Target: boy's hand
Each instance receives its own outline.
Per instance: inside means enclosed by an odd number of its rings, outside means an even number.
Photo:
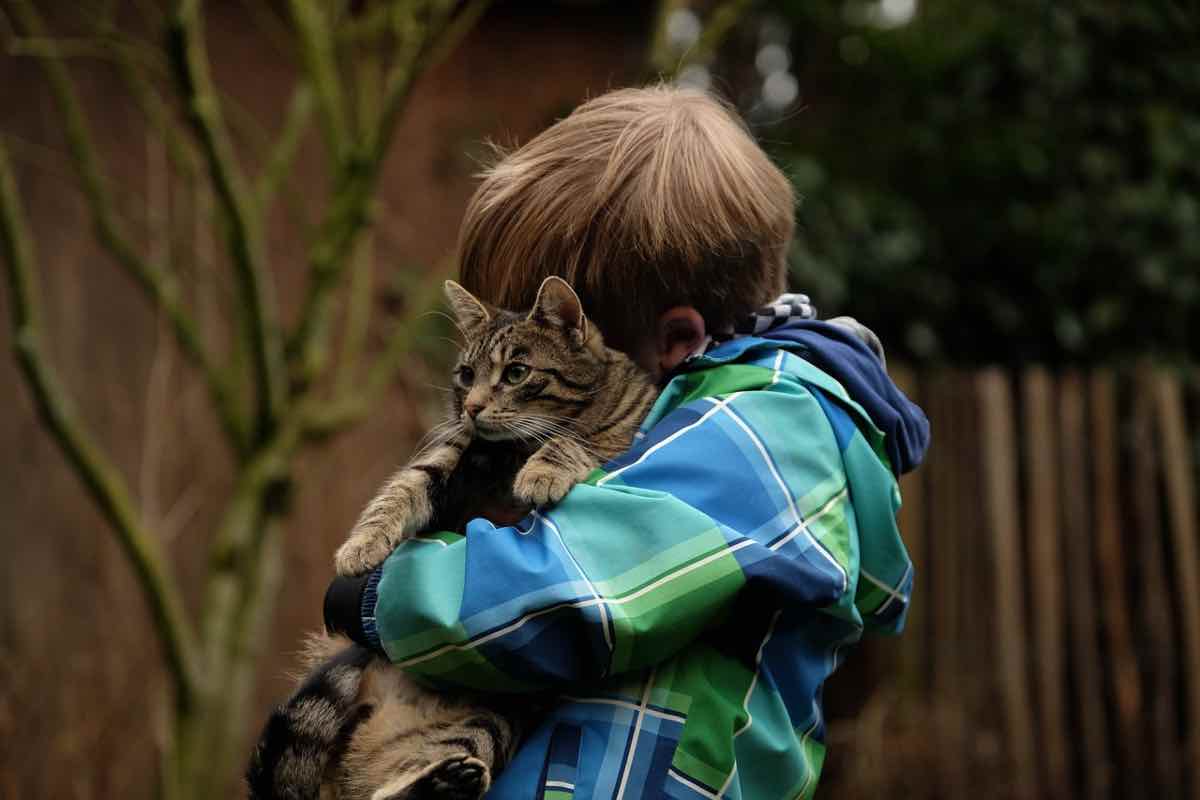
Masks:
[[[872,351],[879,359],[885,371],[887,369],[885,353],[881,342],[876,334],[869,328],[850,316],[840,316],[828,320],[829,323],[848,329],[860,338]]]

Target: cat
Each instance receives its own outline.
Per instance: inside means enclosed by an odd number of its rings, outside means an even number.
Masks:
[[[552,276],[542,283],[532,309],[521,313],[489,307],[453,281],[446,281],[446,296],[465,341],[455,367],[451,413],[407,465],[390,478],[363,513],[334,560],[340,575],[361,575],[379,565],[399,543],[423,530],[462,530],[470,519],[482,515],[495,522],[520,520],[530,509],[557,502],[597,467],[626,450],[658,393],[652,378],[623,353],[605,346],[601,333],[587,320],[578,297],[566,281]],[[247,777],[252,799],[285,798],[398,800],[435,797],[472,799],[481,797],[516,747],[524,714],[464,694],[436,693],[421,687],[381,657],[337,637],[319,636],[310,645],[309,674],[287,703],[273,713],[254,752]]]

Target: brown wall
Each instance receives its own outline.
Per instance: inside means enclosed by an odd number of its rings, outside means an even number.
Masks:
[[[61,456],[35,422],[30,399],[8,356],[0,363],[0,598],[0,797],[93,798],[151,796],[165,685],[144,606],[126,564]],[[167,532],[179,571],[194,595],[199,563],[229,481],[229,466],[202,390],[162,334],[141,295],[96,246],[72,177],[55,105],[33,60],[0,58],[0,127],[18,163],[20,188],[36,237],[51,351],[86,422],[123,471],[155,529]],[[376,244],[376,281],[430,265],[450,252],[484,138],[520,142],[588,96],[637,78],[645,45],[646,15],[548,3],[500,3],[454,56],[420,82],[397,133],[382,185]],[[376,485],[405,454],[432,412],[426,376],[409,376],[367,425],[303,463],[296,506],[287,526],[285,587],[260,680],[256,723],[286,691],[286,675],[303,631],[319,623],[319,600],[331,571],[331,553]],[[161,149],[104,61],[72,61],[122,212],[133,230],[144,230],[147,214],[191,215],[191,198],[182,183],[165,180]],[[209,40],[217,82],[239,114],[229,114],[246,164],[255,166],[254,126],[278,127],[290,91],[292,68],[239,2],[210,3]],[[302,232],[295,215],[313,216],[323,183],[318,136],[310,134],[270,231],[269,253],[286,312],[302,290]],[[228,316],[222,264],[203,264],[185,273],[185,287],[207,327],[218,328]],[[76,3],[56,5],[56,26],[69,30],[78,23]],[[0,328],[0,350],[11,352],[6,315]],[[163,246],[140,236],[146,247]]]

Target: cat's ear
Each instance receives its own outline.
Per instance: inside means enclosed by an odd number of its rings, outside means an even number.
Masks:
[[[444,285],[444,292],[450,307],[464,332],[470,332],[486,324],[491,319],[491,315],[486,306],[467,290],[457,283],[451,280],[447,280]]]
[[[544,280],[540,287],[529,319],[547,319],[554,323],[560,324],[569,331],[578,331],[581,342],[587,339],[587,321],[583,311],[581,301],[568,283],[557,276],[550,276]]]

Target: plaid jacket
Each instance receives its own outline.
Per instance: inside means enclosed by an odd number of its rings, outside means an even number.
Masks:
[[[777,341],[751,337],[729,341],[693,361],[666,386],[628,453],[597,471],[556,506],[508,529],[475,519],[464,536],[443,532],[407,542],[386,561],[364,598],[364,621],[394,663],[437,684],[516,692],[552,691],[561,702],[528,737],[493,787],[488,798],[743,798],[759,800],[813,796],[824,755],[821,685],[865,630],[896,632],[903,626],[913,572],[894,519],[901,500],[880,431],[837,381]]]

